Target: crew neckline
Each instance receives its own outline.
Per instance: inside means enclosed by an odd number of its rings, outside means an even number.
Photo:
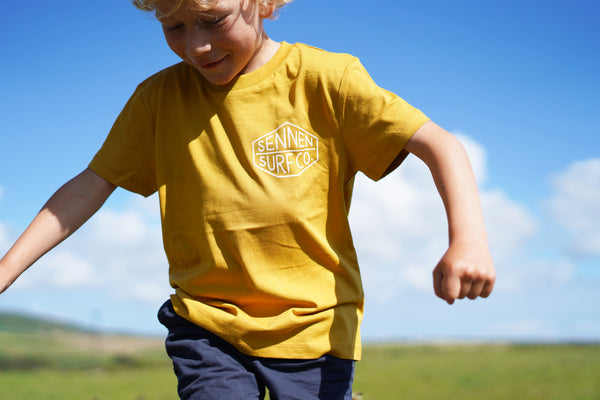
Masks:
[[[292,45],[284,41],[282,41],[279,48],[272,58],[263,65],[255,70],[251,72],[237,76],[230,82],[224,85],[216,85],[209,82],[200,74],[198,74],[201,78],[204,84],[215,91],[221,92],[238,90],[247,88],[261,82],[273,74],[278,67],[282,64],[292,49]]]

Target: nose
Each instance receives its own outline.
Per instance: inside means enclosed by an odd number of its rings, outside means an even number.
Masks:
[[[208,37],[205,33],[201,32],[197,29],[190,29],[186,36],[186,46],[185,51],[186,55],[190,60],[195,61],[197,57],[201,56],[211,50],[211,45],[210,41]]]

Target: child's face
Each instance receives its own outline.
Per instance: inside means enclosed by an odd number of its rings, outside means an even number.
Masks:
[[[186,62],[196,68],[209,82],[219,85],[227,84],[239,75],[253,71],[267,62],[270,57],[267,50],[269,41],[263,29],[262,19],[269,16],[272,11],[261,9],[255,0],[219,0],[214,8],[205,11],[200,10],[188,1],[174,13],[165,18],[160,18],[160,11],[167,12],[170,1],[164,0],[162,9],[158,7],[158,16],[162,26],[167,43],[172,50]]]

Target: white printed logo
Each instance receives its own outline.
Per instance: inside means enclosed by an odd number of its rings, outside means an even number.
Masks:
[[[256,167],[276,177],[281,178],[299,176],[311,166],[318,161],[318,138],[299,127],[290,123],[286,122],[274,131],[266,134],[252,142],[253,152],[253,162]]]

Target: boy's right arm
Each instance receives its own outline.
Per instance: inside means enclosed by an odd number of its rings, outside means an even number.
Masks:
[[[42,256],[69,236],[91,217],[102,205],[116,187],[88,168],[61,187],[48,201],[15,243],[0,261],[0,294],[4,291],[28,268]]]

